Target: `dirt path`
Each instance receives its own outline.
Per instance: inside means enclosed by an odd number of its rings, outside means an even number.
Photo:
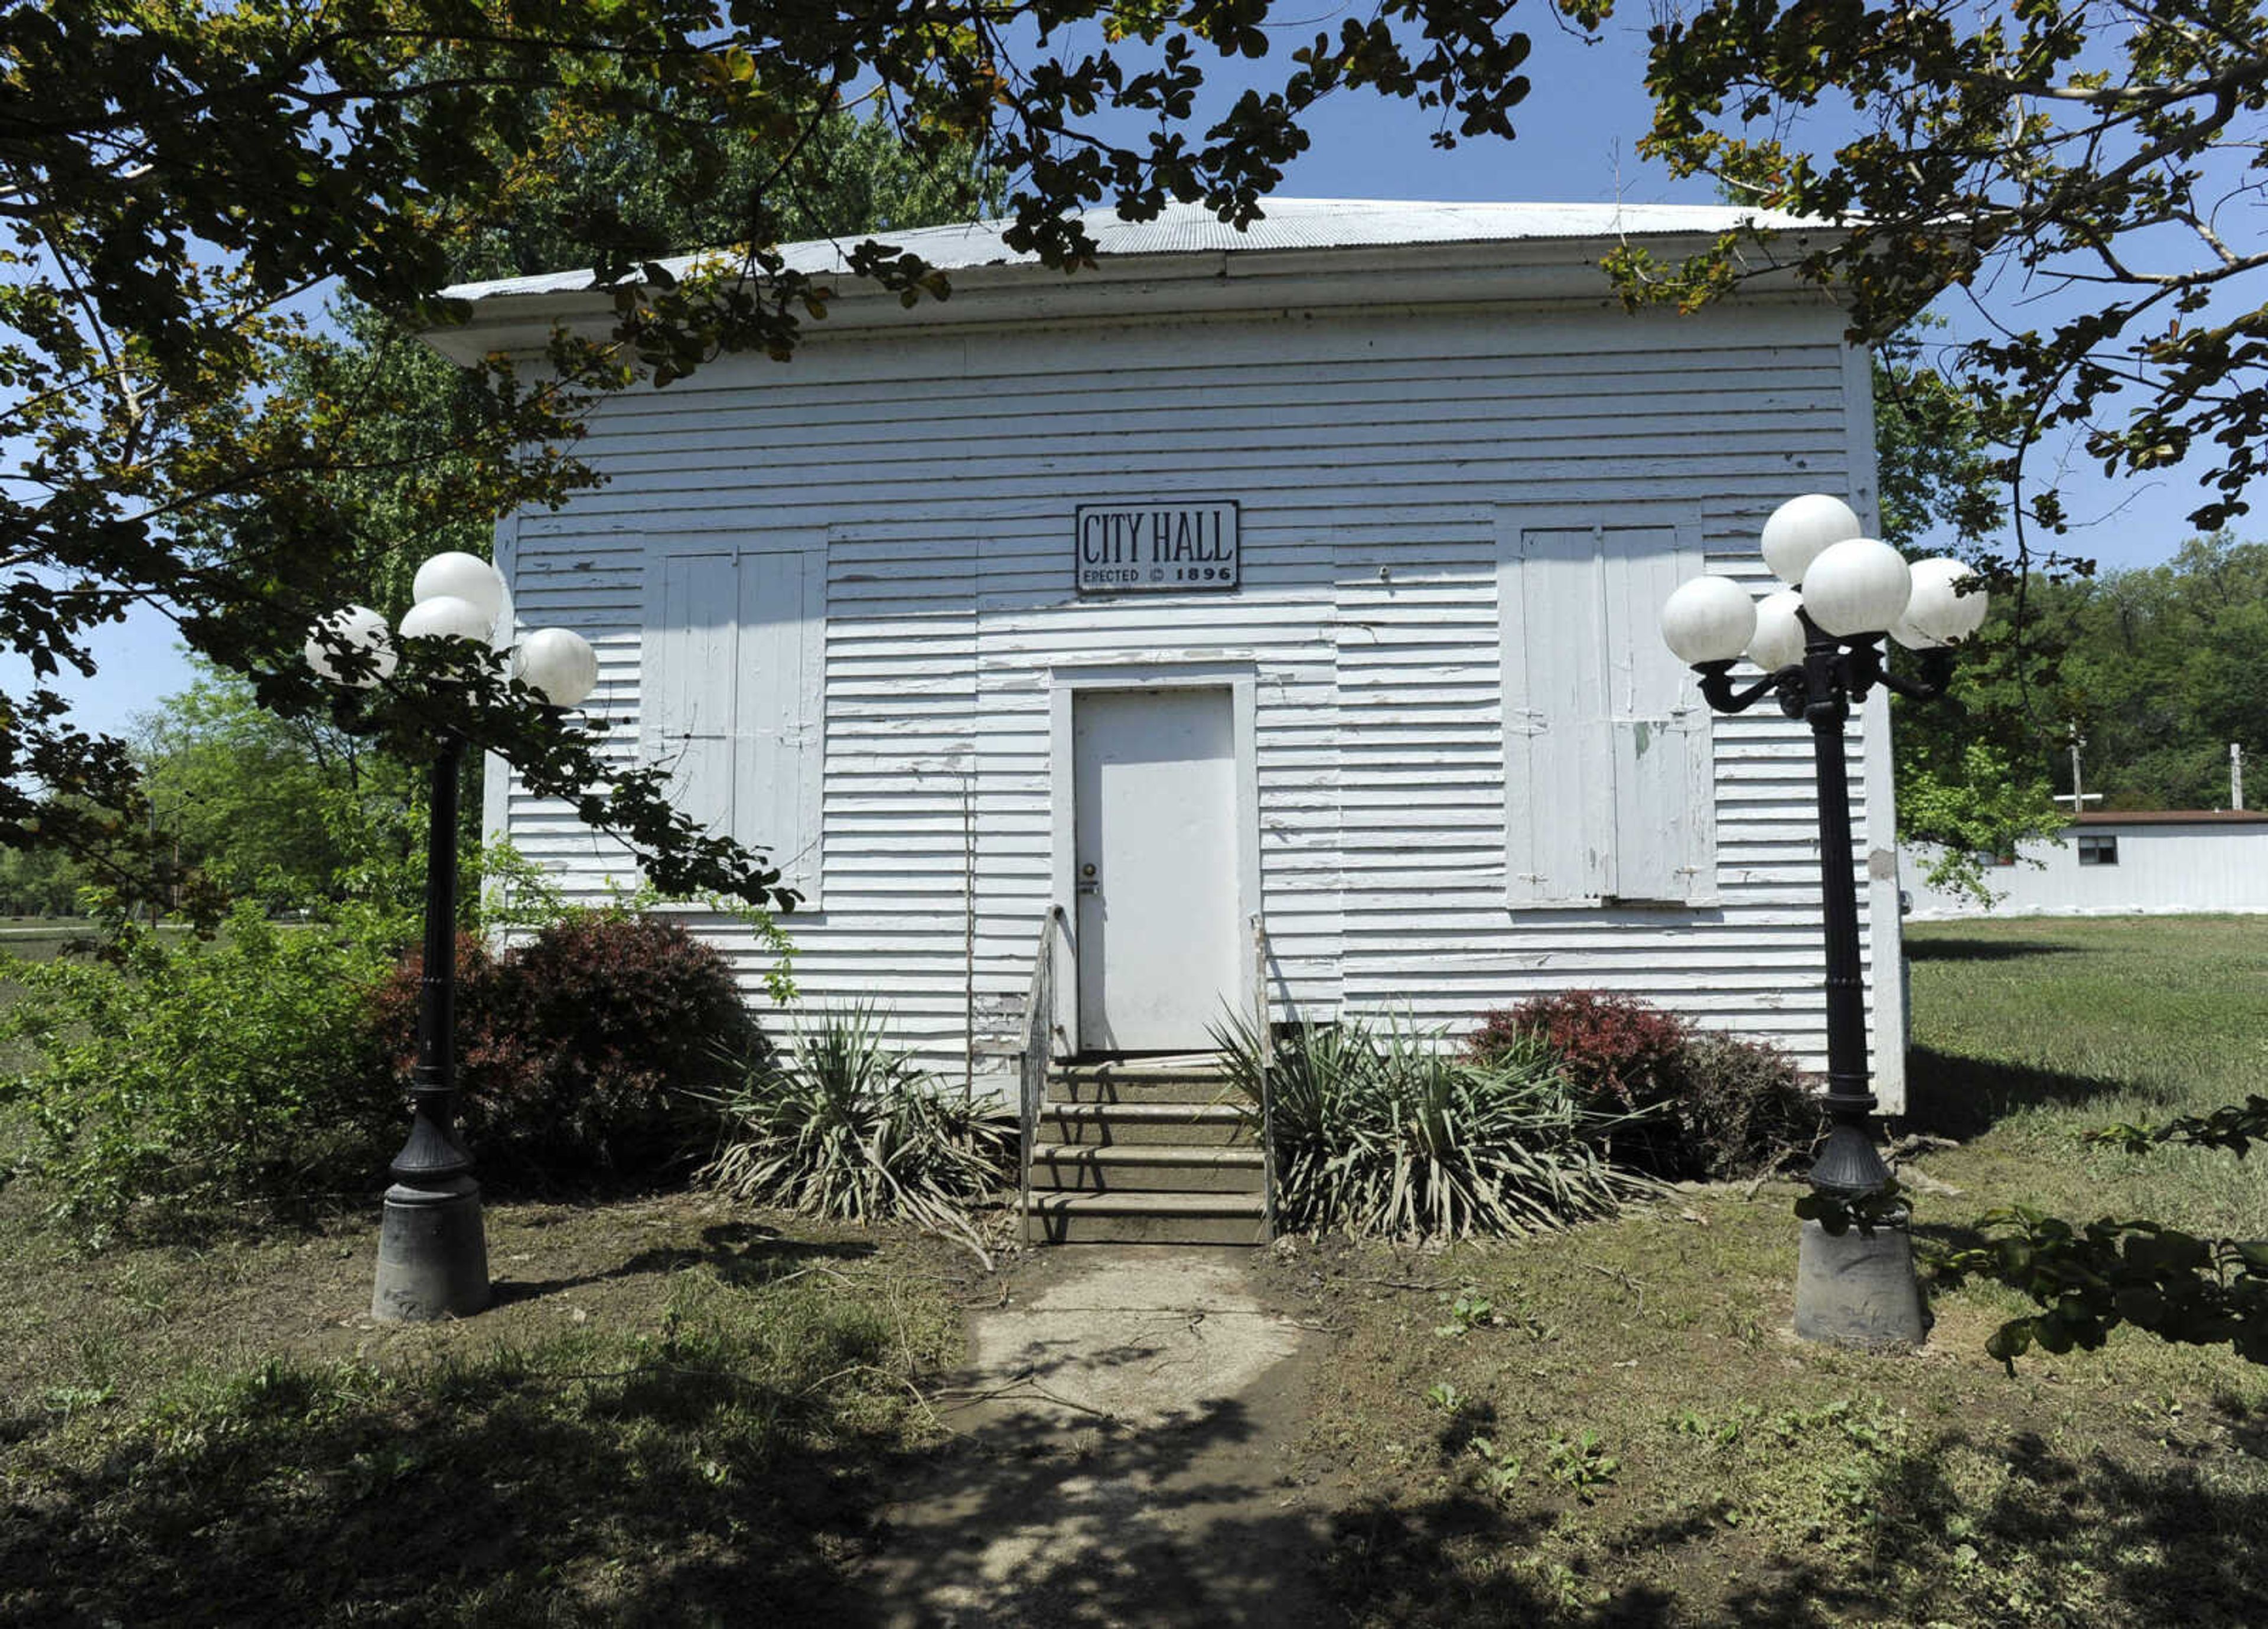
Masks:
[[[1318,1587],[1324,1515],[1289,1478],[1288,1437],[1299,1417],[1317,1338],[1264,1305],[1248,1266],[1250,1252],[1166,1247],[1079,1247],[1037,1253],[1009,1273],[1005,1302],[971,1318],[968,1371],[952,1379],[939,1406],[960,1443],[888,1513],[889,1536],[870,1574],[878,1621],[895,1625],[1317,1625],[1328,1618]]]

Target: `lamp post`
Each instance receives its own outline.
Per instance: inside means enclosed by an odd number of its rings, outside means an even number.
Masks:
[[[1917,701],[1940,696],[1951,673],[1951,648],[1975,635],[1987,608],[1982,592],[1962,592],[1972,574],[1961,562],[1942,557],[1909,564],[1890,545],[1862,536],[1858,517],[1839,498],[1811,494],[1783,504],[1766,522],[1762,541],[1765,561],[1789,586],[1755,603],[1739,583],[1708,576],[1683,583],[1663,606],[1664,639],[1700,676],[1703,697],[1717,712],[1740,713],[1771,695],[1787,717],[1805,719],[1813,733],[1822,874],[1830,1131],[1808,1180],[1820,1195],[1849,1205],[1883,1194],[1891,1178],[1867,1126],[1876,1102],[1869,1087],[1844,727],[1852,708],[1878,684]],[[1910,1242],[1902,1213],[1837,1233],[1811,1220],[1802,1224],[1794,1324],[1801,1337],[1853,1345],[1919,1344],[1925,1330]],[[1881,643],[1885,635],[1922,655],[1918,681],[1892,674]],[[1744,653],[1763,676],[1736,690],[1731,671]]]
[[[454,966],[459,789],[466,741],[446,727],[438,732],[431,764],[423,963],[409,1135],[388,1168],[393,1181],[385,1194],[372,1315],[383,1322],[421,1322],[477,1313],[491,1302],[478,1183],[455,1131]],[[595,652],[580,636],[562,629],[537,630],[514,648],[515,621],[506,585],[492,566],[468,554],[451,551],[425,562],[414,579],[415,602],[398,627],[402,638],[444,638],[507,655],[512,672],[557,708],[573,707],[587,697],[597,679]],[[384,618],[364,607],[349,607],[321,620],[306,644],[306,658],[319,675],[353,689],[371,689],[391,678],[399,660]]]

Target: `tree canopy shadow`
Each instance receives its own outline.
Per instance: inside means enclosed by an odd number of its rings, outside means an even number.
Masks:
[[[1098,1419],[1091,1428],[1066,1430],[1061,1413],[1010,1406],[961,1436],[908,1485],[879,1556],[862,1581],[868,1593],[858,1621],[1093,1628],[1125,1624],[1282,1625],[1331,1620],[1319,1582],[1325,1529],[1321,1516],[1285,1497],[1267,1456],[1249,1451],[1263,1432],[1243,1401],[1229,1398],[1202,1403],[1160,1423],[1125,1429]],[[1144,1354],[1130,1347],[1123,1360],[1137,1363]]]
[[[1660,1515],[1594,1514],[1594,1542],[1553,1549],[1553,1514],[1451,1490],[1418,1500],[1373,1498],[1342,1512],[1334,1522],[1329,1574],[1337,1603],[1355,1621],[1432,1629],[1619,1625],[1630,1629],[1822,1629],[1848,1623],[2064,1621],[2126,1625],[2169,1623],[2229,1629],[2253,1623],[2268,1582],[2268,1556],[2242,1538],[2268,1522],[2268,1494],[2237,1490],[2192,1463],[2141,1469],[2107,1449],[2069,1457],[2030,1433],[1984,1451],[2006,1469],[1991,1495],[1978,1499],[1971,1441],[1957,1428],[1912,1450],[1885,1455],[1852,1491],[1869,1538],[1854,1552],[1819,1544],[1818,1536],[1730,1529],[1691,1509]],[[2065,1598],[2076,1579],[2102,1599]],[[1635,1581],[1614,1562],[1625,1557],[1645,1575]]]
[[[1913,962],[1983,962],[2021,960],[2035,957],[2077,954],[2083,947],[2045,941],[2017,941],[1985,939],[1930,936],[1906,938],[1904,946],[1906,957]]]
[[[814,1263],[872,1257],[876,1246],[858,1240],[816,1241],[787,1237],[774,1228],[747,1220],[713,1224],[703,1229],[698,1246],[665,1246],[641,1251],[607,1269],[545,1280],[494,1278],[491,1287],[497,1304],[530,1300],[606,1281],[639,1276],[670,1274],[690,1267],[707,1266],[727,1286],[755,1288],[777,1281]]]
[[[2013,1111],[2039,1106],[2080,1107],[2100,1098],[2122,1095],[2134,1089],[2131,1082],[2102,1077],[2086,1076],[1915,1046],[1908,1050],[1906,1072],[1908,1101],[1904,1117],[1909,1125],[1966,1141],[1988,1130]]]
[[[816,1409],[807,1391],[755,1382],[733,1365],[674,1361],[589,1376],[532,1367],[507,1354],[485,1362],[440,1366],[393,1386],[352,1370],[269,1365],[139,1422],[99,1458],[36,1464],[38,1493],[20,1499],[0,1528],[0,1620],[66,1628],[225,1623],[250,1629],[335,1622],[395,1625],[670,1625],[749,1622],[753,1603],[792,1603],[766,1623],[843,1622],[840,1559],[866,1543],[898,1437],[831,1418],[821,1430],[799,1428]],[[660,1434],[702,1432],[708,1457],[655,1450]]]

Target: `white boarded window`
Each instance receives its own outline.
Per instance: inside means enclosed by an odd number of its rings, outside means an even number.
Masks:
[[[765,540],[713,550],[678,550],[654,557],[649,567],[642,689],[642,762],[667,770],[669,796],[677,807],[707,829],[766,853],[810,910],[821,905],[825,550],[816,534]]]
[[[1659,608],[1678,584],[1703,569],[1697,526],[1672,511],[1623,505],[1613,520],[1563,512],[1504,512],[1498,530],[1506,763],[1507,893],[1513,906],[1592,906],[1617,903],[1699,905],[1716,903],[1714,801],[1709,713],[1688,670],[1668,649],[1659,632]]]

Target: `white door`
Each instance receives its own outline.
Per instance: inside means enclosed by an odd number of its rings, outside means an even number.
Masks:
[[[1238,851],[1231,692],[1226,689],[1175,689],[1080,693],[1074,697],[1075,880],[1078,903],[1079,1041],[1089,1051],[1209,1050],[1210,1030],[1238,1000]]]

